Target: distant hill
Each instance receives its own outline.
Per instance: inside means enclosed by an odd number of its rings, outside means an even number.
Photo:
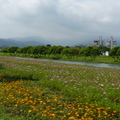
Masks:
[[[74,46],[72,47],[82,45],[86,46],[92,43],[93,42],[92,40],[85,42],[87,41],[81,41],[75,40],[77,41],[69,40],[63,40],[65,41],[61,40],[47,40],[41,37],[37,36],[32,36],[28,37],[24,37],[10,38],[6,39],[2,38],[0,38],[0,49],[2,48],[14,46],[23,47],[28,46],[32,46],[45,45],[49,44],[54,45],[71,46]],[[116,38],[117,46],[120,46],[120,42],[119,38]],[[106,38],[104,46],[105,44],[106,46],[106,41],[110,39],[108,38]]]
[[[9,47],[14,46],[23,47],[28,46],[32,46],[45,45],[50,43],[48,42],[47,44],[47,41],[40,37],[26,37],[22,38],[14,38],[6,39],[0,38],[0,47]]]

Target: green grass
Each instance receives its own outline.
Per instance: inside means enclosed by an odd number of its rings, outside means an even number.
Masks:
[[[11,116],[9,115],[11,114],[6,113],[6,109],[4,108],[0,108],[0,120],[24,120],[24,117],[18,116],[19,115]]]
[[[38,119],[45,120],[52,119],[59,120],[61,119],[76,120],[119,120],[120,116],[120,86],[119,82],[120,74],[120,70],[118,69],[100,68],[85,66],[64,64],[45,61],[35,60],[20,59],[11,57],[4,57],[0,56],[0,63],[2,66],[0,69],[0,111],[2,111],[0,114],[0,119],[17,120],[15,119],[32,120],[40,120]]]

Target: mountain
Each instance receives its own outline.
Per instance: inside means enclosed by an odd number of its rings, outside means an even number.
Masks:
[[[18,38],[14,38],[6,39],[0,38],[0,47],[9,47],[14,46],[23,47],[28,46],[32,46],[45,45],[50,43],[48,42],[44,39],[40,37],[20,37]]]

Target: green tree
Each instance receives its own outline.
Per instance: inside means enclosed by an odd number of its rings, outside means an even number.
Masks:
[[[80,56],[84,56],[85,60],[86,60],[87,57],[91,57],[91,60],[96,58],[97,55],[98,57],[101,53],[100,49],[98,47],[94,47],[88,46],[90,47],[80,49],[79,54]]]
[[[49,47],[48,51],[47,51],[49,55],[52,54],[56,54],[56,50],[58,46],[51,46],[53,47]]]
[[[1,52],[5,53],[9,53],[8,52],[9,47],[2,49]]]
[[[10,54],[11,52],[11,56],[12,54],[15,55],[16,54],[18,49],[20,48],[15,46],[14,47],[10,47],[8,50]]]
[[[113,61],[118,61],[119,59],[119,55],[118,57],[119,51],[117,54],[117,52],[119,48],[120,47],[115,47],[111,49],[109,53],[109,57],[110,56],[115,60]]]
[[[99,46],[100,51],[104,54],[107,52],[105,51],[110,51],[110,48],[109,48],[105,46],[101,46],[100,48]]]
[[[12,54],[10,55],[14,54],[14,56],[16,52],[17,54],[17,50],[20,48],[16,46],[12,46],[14,47],[8,47],[1,50],[1,52],[8,53]]]
[[[45,55],[46,53],[45,54],[46,48],[45,46],[39,46],[39,54],[41,55]]]
[[[97,47],[95,47],[91,49],[91,57],[94,59],[98,56],[102,54],[100,49]]]
[[[55,50],[55,54],[61,54],[61,50],[62,51],[64,47],[62,46],[57,46],[57,48]]]
[[[30,46],[26,46],[26,47],[21,48],[20,52],[26,54],[28,49],[30,48]]]
[[[46,47],[51,47],[51,44],[47,44]]]
[[[66,55],[68,59],[71,59],[71,52],[70,48],[65,48],[61,51],[62,55]]]
[[[117,54],[116,52],[118,60],[120,61],[120,46],[117,50]]]
[[[85,47],[84,54],[86,57],[90,56],[92,60],[92,51],[93,47],[90,46],[86,48]]]
[[[78,54],[80,50],[80,48],[78,47],[74,48],[71,48],[71,53],[73,56],[78,55]]]
[[[28,55],[29,54],[32,54],[32,51],[33,47],[32,46],[28,46],[26,50],[28,51],[26,51]]]
[[[45,51],[46,51],[46,47],[44,46],[35,46],[37,47],[33,47],[32,50],[32,54],[38,55],[40,58],[41,55],[45,55],[46,54]]]
[[[78,55],[83,56],[84,56],[85,61],[86,59],[85,52],[86,48],[82,48],[82,50],[81,48],[78,54]]]

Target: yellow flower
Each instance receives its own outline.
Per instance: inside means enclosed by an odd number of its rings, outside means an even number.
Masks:
[[[76,120],[76,118],[74,117],[70,117],[67,119]]]
[[[32,111],[33,110],[28,110],[28,113],[31,113]]]
[[[42,103],[45,105],[46,105],[46,102]]]
[[[111,109],[109,106],[107,109]]]
[[[38,111],[40,110],[37,109],[32,109],[37,112]]]
[[[55,114],[51,114],[51,116],[55,116]]]
[[[47,111],[42,111],[45,113],[47,113]]]
[[[99,113],[98,117],[102,117]]]
[[[101,111],[106,115],[107,115],[107,112],[105,111]]]
[[[77,116],[79,116],[79,113],[77,112],[73,113]]]
[[[87,115],[87,113],[85,113],[84,116],[85,118]]]
[[[17,103],[16,105],[15,103],[15,107],[18,107]]]
[[[60,111],[60,113],[64,113],[64,111]]]
[[[67,113],[67,115],[70,115],[72,113]]]

